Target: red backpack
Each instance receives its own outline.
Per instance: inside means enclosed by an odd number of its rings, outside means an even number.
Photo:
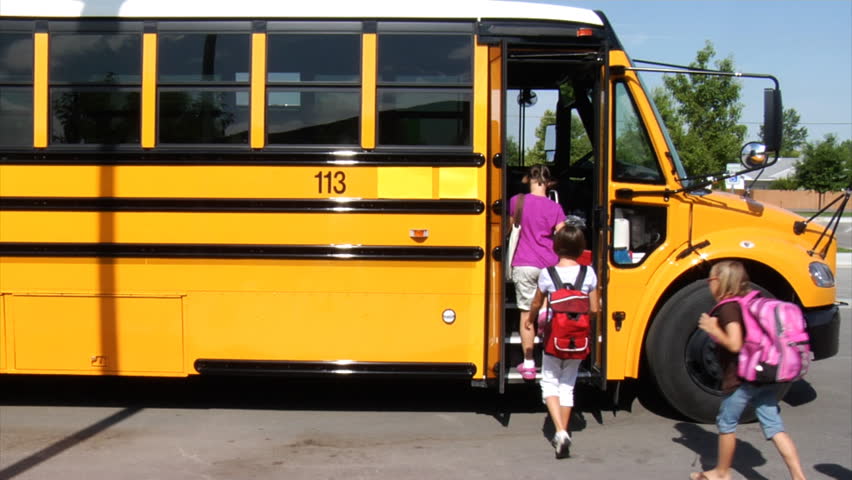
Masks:
[[[580,270],[573,284],[563,284],[555,268],[550,266],[547,270],[556,290],[548,295],[548,305],[550,324],[544,351],[549,354],[561,359],[584,359],[590,351],[590,300],[589,295],[581,290],[587,271],[587,265],[581,265]]]

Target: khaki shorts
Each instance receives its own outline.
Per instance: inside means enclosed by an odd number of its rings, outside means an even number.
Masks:
[[[512,269],[512,279],[515,286],[516,298],[516,303],[519,309],[523,311],[529,311],[531,303],[537,289],[539,276],[541,269],[530,266],[519,266]]]

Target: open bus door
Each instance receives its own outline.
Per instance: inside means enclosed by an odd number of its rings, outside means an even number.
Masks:
[[[541,42],[515,38],[503,42],[503,71],[502,78],[492,71],[491,82],[499,81],[503,86],[499,104],[491,107],[500,112],[502,146],[502,203],[504,233],[508,227],[508,207],[511,196],[529,190],[521,181],[531,164],[546,163],[557,183],[548,196],[559,203],[567,215],[577,217],[585,221],[588,246],[603,295],[601,300],[606,301],[607,264],[606,149],[596,148],[604,142],[605,102],[606,49],[600,45],[578,49],[576,45]],[[503,283],[503,344],[499,373],[499,383],[501,392],[505,384],[523,381],[514,367],[523,360],[519,331],[519,314],[511,281]],[[606,310],[605,305],[595,324],[593,349],[588,359],[581,368],[580,379],[603,387],[606,383]],[[541,363],[541,341],[537,338],[534,357]]]

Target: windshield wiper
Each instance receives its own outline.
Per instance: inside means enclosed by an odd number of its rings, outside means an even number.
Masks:
[[[831,229],[831,232],[825,245],[819,253],[820,257],[824,259],[827,253],[832,241],[836,236],[836,231],[843,213],[852,193],[852,186],[845,188],[843,193],[825,206],[808,219],[804,221],[796,221],[794,224],[794,230],[795,234],[800,235],[804,232],[808,224],[815,218],[820,215],[833,205],[842,199],[842,201],[812,248],[808,253],[810,255],[817,253],[817,248]]]

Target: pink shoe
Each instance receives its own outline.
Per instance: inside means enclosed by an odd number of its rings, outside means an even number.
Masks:
[[[529,368],[525,368],[523,362],[516,366],[516,368],[519,373],[524,380],[536,380],[537,371],[535,367]]]

